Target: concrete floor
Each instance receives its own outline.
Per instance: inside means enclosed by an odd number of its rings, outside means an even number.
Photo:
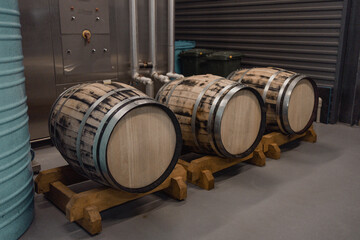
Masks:
[[[188,185],[188,197],[185,201],[179,202],[162,193],[153,194],[109,210],[102,213],[103,229],[102,234],[92,237],[75,223],[68,223],[63,213],[40,195],[35,196],[36,216],[30,228],[21,239],[165,239],[244,239],[248,240],[257,239],[287,239],[296,240],[313,239],[356,240],[360,239],[360,128],[341,125],[321,125],[315,125],[318,136],[318,143],[314,144],[303,142],[291,149],[283,152],[281,160],[268,160],[266,167],[262,168],[250,165],[240,164],[217,175],[214,190],[206,191],[192,185]],[[36,151],[36,157],[44,170],[65,164],[61,157],[53,147]]]

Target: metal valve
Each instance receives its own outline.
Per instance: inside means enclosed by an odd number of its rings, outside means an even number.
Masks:
[[[88,30],[84,30],[82,33],[83,38],[85,39],[87,43],[90,43],[91,36],[91,32]]]

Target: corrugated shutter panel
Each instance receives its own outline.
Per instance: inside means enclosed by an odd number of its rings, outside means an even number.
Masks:
[[[320,84],[334,86],[337,76],[337,64],[342,32],[341,28],[343,16],[344,1],[314,0],[244,0],[232,1],[226,0],[198,1],[176,0],[176,40],[195,40],[198,47],[221,49],[228,49],[239,50],[245,54],[243,61],[244,65],[261,66],[276,66],[310,75]]]

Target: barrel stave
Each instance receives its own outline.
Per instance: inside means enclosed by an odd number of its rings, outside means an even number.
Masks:
[[[267,103],[267,125],[272,126],[277,126],[276,115],[276,105],[278,97],[279,92],[284,82],[290,77],[296,73],[285,70],[284,72],[279,73],[276,77],[271,83],[267,92],[266,98],[265,102]],[[265,87],[270,78],[275,74],[280,71],[279,69],[265,68],[256,68],[249,71],[244,75],[241,82],[258,90],[258,91],[262,96]],[[232,80],[238,81],[243,74],[248,70],[244,69],[235,74]]]
[[[116,89],[125,87],[122,84],[114,83],[110,85],[98,84],[89,85],[85,84],[74,93],[71,91],[64,95],[55,106],[52,114],[51,123],[54,126],[56,119],[57,131],[56,135],[61,135],[61,142],[57,143],[57,146],[66,146],[59,149],[59,150],[69,163],[82,175],[86,177],[89,177],[104,184],[108,184],[103,179],[100,173],[96,171],[93,159],[92,151],[95,135],[102,119],[110,109],[120,101],[122,101],[130,97],[144,95],[136,90],[129,90],[130,94],[125,92],[117,93],[114,94],[105,99],[91,112],[84,126],[80,141],[80,148],[81,164],[79,163],[77,155],[76,142],[80,125],[83,118],[90,106],[105,94]]]
[[[119,101],[123,101],[131,97],[137,96],[141,96],[140,91],[132,90],[128,90],[120,93],[116,93],[110,96],[100,103],[98,105],[91,113],[86,121],[83,129],[83,133],[88,133],[86,134],[81,134],[79,150],[81,158],[84,163],[89,163],[90,166],[95,168],[93,160],[94,158],[93,153],[94,143],[94,139],[97,131],[100,125],[101,121],[105,116],[107,112],[115,106]],[[103,178],[99,173],[96,177]],[[116,89],[115,88],[108,91],[109,92]]]
[[[215,116],[219,105],[224,97],[228,94],[231,89],[230,85],[235,87],[234,82],[218,76],[210,75],[206,75],[192,76],[187,78],[174,81],[163,87],[158,94],[158,101],[164,104],[168,104],[168,106],[176,115],[181,127],[183,138],[184,149],[195,152],[214,154],[221,154],[215,142],[214,124]],[[194,111],[195,105],[198,100],[199,104],[196,111],[195,122],[195,135],[199,146],[197,146],[194,137],[192,122],[192,118]],[[212,107],[216,98],[219,98],[216,106],[212,111]],[[210,127],[209,125],[209,118],[212,122]],[[260,124],[264,127],[264,121]],[[198,97],[202,95],[200,100]],[[260,106],[262,101],[260,100]]]
[[[159,101],[163,103],[168,102],[168,105],[177,116],[183,135],[183,144],[193,151],[199,152],[199,148],[195,145],[191,124],[194,105],[199,96],[199,95],[207,84],[218,79],[222,79],[222,81],[214,84],[206,91],[200,101],[196,114],[196,119],[195,123],[196,127],[196,135],[198,142],[201,147],[201,152],[213,153],[214,151],[209,141],[209,137],[207,129],[207,123],[209,116],[211,106],[214,99],[221,89],[232,82],[224,79],[218,76],[210,75],[203,75],[200,80],[198,76],[194,76],[184,79],[186,80],[177,80],[167,85],[159,95]],[[172,91],[172,90],[173,86],[180,82],[182,83]],[[167,98],[171,91],[172,93],[170,99]]]
[[[84,84],[70,88],[59,97],[53,106],[49,121],[49,131],[54,144],[65,159],[79,174],[106,185],[122,189],[131,192],[145,192],[153,189],[164,181],[171,172],[175,165],[180,152],[181,142],[181,133],[175,117],[171,111],[156,102],[137,89],[121,83],[113,83],[108,85],[95,83],[96,84]],[[106,138],[114,135],[112,133],[116,126],[123,126],[124,122],[131,124],[140,124],[141,119],[153,119],[157,125],[158,135],[162,133],[164,137],[158,137],[158,139],[170,138],[168,140],[158,141],[163,143],[157,146],[148,141],[154,136],[146,131],[148,139],[144,145],[155,154],[158,150],[163,153],[157,163],[152,157],[142,157],[130,160],[138,161],[135,165],[125,169],[121,169],[119,173],[129,174],[137,181],[146,180],[142,182],[146,185],[137,187],[125,187],[117,182],[113,177],[111,171],[119,172],[108,167],[109,161],[113,164],[117,162],[117,155],[123,163],[127,158],[107,151],[109,144],[118,139],[118,133],[112,139]],[[141,161],[146,166],[162,166],[158,169],[152,167],[153,172],[148,168],[144,171],[137,167]],[[137,177],[133,177],[132,171],[143,172],[144,176],[136,174]],[[129,156],[133,148],[128,148],[124,156]],[[122,117],[120,123],[116,117],[119,112]],[[152,120],[144,129],[151,129]],[[141,130],[137,136],[141,143]],[[127,132],[127,138],[132,136],[131,132]],[[167,148],[165,148],[164,143],[169,143]],[[155,179],[148,184],[148,179]],[[132,142],[129,146],[135,146]],[[160,145],[164,147],[159,149]]]
[[[244,69],[237,72],[231,77],[231,80],[238,81],[242,78],[242,83],[246,84],[256,89],[264,97],[264,89],[269,85],[266,94],[265,100],[267,107],[266,115],[267,129],[272,131],[276,130],[280,130],[286,133],[295,132],[290,129],[284,131],[283,120],[284,116],[282,115],[284,96],[288,90],[289,86],[289,79],[293,80],[298,74],[294,72],[282,69],[267,67],[269,68],[262,68]],[[302,79],[310,80],[310,82],[316,89],[316,86],[314,82],[302,75]],[[283,92],[281,99],[279,99],[279,95],[282,90]],[[316,106],[317,96],[315,98],[315,104]],[[268,81],[271,81],[270,85]],[[316,96],[316,90],[314,89]],[[273,78],[272,81],[270,79]]]

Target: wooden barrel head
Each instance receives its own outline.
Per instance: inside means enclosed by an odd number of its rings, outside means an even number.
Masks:
[[[117,183],[127,188],[141,188],[153,183],[162,176],[171,163],[174,155],[176,144],[176,133],[174,125],[167,113],[157,106],[145,105],[136,108],[127,113],[116,125],[110,137],[107,148],[107,160],[108,168],[112,176]]]
[[[315,94],[313,86],[310,81],[306,79],[302,79],[295,87],[292,92],[289,102],[288,109],[288,118],[289,124],[291,128],[294,132],[299,132],[303,130],[307,126],[313,115],[314,106],[315,102]]]
[[[257,138],[259,134],[261,126],[262,117],[262,113],[261,106],[258,99],[254,93],[246,89],[237,92],[230,100],[227,104],[225,109],[223,115],[221,123],[221,136],[222,142],[225,148],[230,154],[237,155],[243,153],[247,150],[253,145]]]

